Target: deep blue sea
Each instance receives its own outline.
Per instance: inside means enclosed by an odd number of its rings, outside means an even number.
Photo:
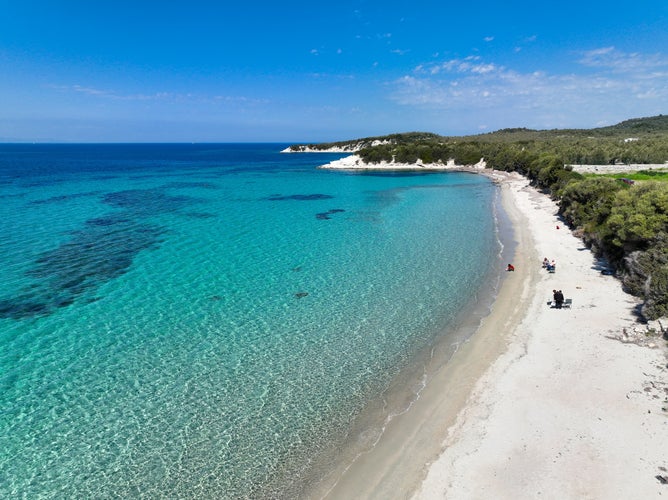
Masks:
[[[406,410],[428,376],[422,367],[433,352],[446,359],[466,337],[461,330],[461,312],[473,310],[498,277],[501,257],[496,188],[486,177],[464,173],[358,173],[316,169],[342,154],[280,154],[287,144],[4,145],[0,148],[0,498],[295,498],[346,448],[369,448],[390,416]]]

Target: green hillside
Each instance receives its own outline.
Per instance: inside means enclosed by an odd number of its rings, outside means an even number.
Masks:
[[[418,159],[425,163],[453,160],[461,164],[472,164],[484,157],[490,167],[505,170],[516,170],[517,156],[557,155],[566,164],[598,164],[663,163],[668,161],[668,116],[659,115],[653,117],[630,119],[613,126],[589,129],[569,129],[535,130],[523,128],[508,128],[485,134],[462,136],[441,136],[426,132],[409,132],[337,142],[292,146],[292,150],[299,151],[308,148],[318,150],[325,150],[336,147],[358,152],[366,162],[375,163],[394,160],[398,162],[415,163]]]

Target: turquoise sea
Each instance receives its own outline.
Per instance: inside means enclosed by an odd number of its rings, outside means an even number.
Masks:
[[[0,485],[0,498],[296,498],[346,450],[372,447],[385,421],[410,407],[428,376],[427,361],[443,363],[470,332],[462,330],[462,313],[487,308],[498,282],[502,255],[496,187],[485,177],[466,173],[356,173],[316,169],[341,154],[280,154],[286,144],[26,145],[0,145]]]

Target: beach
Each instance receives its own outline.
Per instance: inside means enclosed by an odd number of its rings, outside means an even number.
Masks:
[[[5,177],[0,220],[5,226],[3,288],[0,298],[0,401],[4,417],[0,440],[0,498],[383,498],[502,498],[569,497],[649,498],[663,492],[665,438],[665,360],[660,336],[647,336],[631,314],[636,303],[557,219],[555,205],[519,175],[454,164],[404,165],[397,175],[345,175],[319,170],[313,155],[281,155],[274,144],[15,144],[1,147],[0,169]],[[546,305],[556,287],[574,302],[571,309],[555,310]],[[556,259],[556,274],[541,269],[542,258]],[[466,171],[422,176],[423,171]]]
[[[328,498],[396,498],[437,499],[540,498],[643,499],[668,494],[668,459],[664,453],[668,446],[668,378],[665,343],[660,334],[661,323],[641,324],[633,312],[639,301],[622,290],[620,283],[558,218],[556,205],[547,195],[537,192],[522,176],[473,167],[454,167],[488,174],[501,188],[504,207],[514,227],[517,248],[513,263],[516,271],[507,274],[489,316],[485,318],[479,330],[428,383],[411,410],[392,420],[372,451],[358,457],[333,487],[319,493]],[[547,305],[555,288],[572,300],[572,307],[558,310]],[[556,273],[548,273],[540,264],[545,257],[556,262]]]

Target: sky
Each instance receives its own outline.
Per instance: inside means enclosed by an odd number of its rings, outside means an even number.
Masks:
[[[276,1],[0,0],[0,142],[328,142],[414,131],[451,135],[483,133],[510,127],[542,129],[595,127],[615,124],[626,119],[668,113],[668,0],[600,0],[486,1],[478,0],[402,1],[338,0],[334,2]]]

